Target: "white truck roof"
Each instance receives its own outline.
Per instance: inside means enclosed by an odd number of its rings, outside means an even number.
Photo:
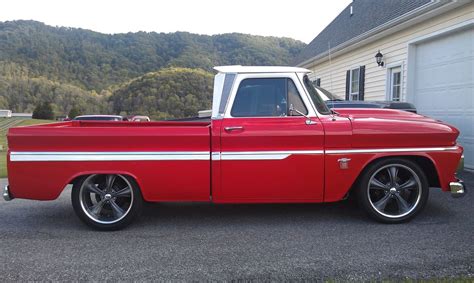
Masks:
[[[215,76],[213,93],[212,114],[212,119],[218,119],[223,117],[224,112],[234,81],[235,76],[239,76],[241,74],[253,74],[260,73],[258,74],[271,73],[294,73],[304,74],[312,72],[307,69],[297,67],[277,66],[245,66],[235,65],[233,66],[218,66],[213,68],[219,72]]]
[[[230,66],[217,66],[213,68],[220,73],[310,73],[311,71],[307,69],[303,68],[296,67],[280,66],[249,66],[234,65]]]

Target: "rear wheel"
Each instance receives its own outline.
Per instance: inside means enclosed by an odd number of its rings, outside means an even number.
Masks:
[[[81,220],[91,227],[101,230],[116,230],[121,229],[130,224],[134,218],[140,214],[143,204],[143,200],[138,186],[134,180],[126,176],[115,174],[95,174],[83,178],[74,185],[72,192],[72,204],[76,213]]]
[[[429,191],[429,185],[425,174],[417,164],[407,159],[393,158],[376,161],[366,169],[361,178],[358,186],[357,197],[360,204],[371,217],[378,221],[386,223],[399,223],[411,220],[417,214],[421,211],[427,202]]]

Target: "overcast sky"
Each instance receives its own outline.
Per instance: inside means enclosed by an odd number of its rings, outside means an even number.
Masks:
[[[217,34],[233,32],[246,33],[257,35],[289,37],[308,43],[349,4],[351,0],[253,0],[241,0],[237,1],[219,0],[126,0],[6,0],[1,4],[0,13],[0,21],[15,20],[19,19],[40,21],[53,26],[79,27],[105,33],[120,33],[142,31],[166,32],[183,31],[202,34]]]

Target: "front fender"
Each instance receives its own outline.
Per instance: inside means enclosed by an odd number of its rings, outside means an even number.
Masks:
[[[456,181],[455,172],[462,154],[462,147],[458,146],[456,149],[448,151],[416,152],[391,152],[369,153],[350,153],[326,154],[325,161],[325,168],[326,172],[325,181],[325,189],[324,202],[332,202],[342,200],[354,185],[367,166],[373,162],[382,158],[399,157],[419,158],[420,157],[428,159],[432,164],[436,171],[439,184],[443,191],[449,191],[449,182]],[[341,169],[339,160],[343,158],[349,158],[348,169]],[[434,173],[424,171],[428,175]]]

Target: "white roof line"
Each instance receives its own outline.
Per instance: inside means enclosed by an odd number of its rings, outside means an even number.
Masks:
[[[230,66],[217,66],[213,68],[220,73],[310,73],[311,71],[307,69],[298,67],[280,66],[249,66],[234,65]]]

